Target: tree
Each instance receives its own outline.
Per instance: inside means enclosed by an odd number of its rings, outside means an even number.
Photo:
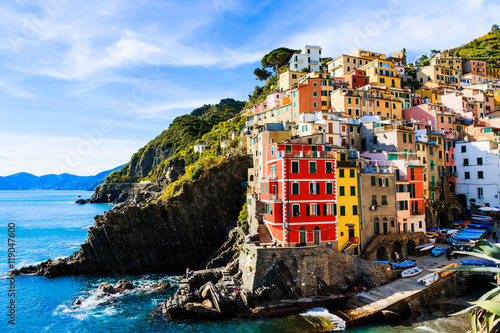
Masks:
[[[261,61],[263,69],[269,68],[273,68],[274,72],[277,74],[280,67],[288,63],[291,57],[295,53],[299,52],[301,51],[285,48],[284,46],[279,48],[275,49],[264,56]]]
[[[254,73],[257,77],[257,79],[263,81],[261,80],[266,80],[271,74],[272,73],[264,69],[258,68],[257,67],[254,71]]]
[[[441,50],[432,49],[431,52],[431,57],[441,52]]]
[[[492,25],[490,33],[493,33],[500,30],[500,28],[498,24],[493,24],[495,25]]]

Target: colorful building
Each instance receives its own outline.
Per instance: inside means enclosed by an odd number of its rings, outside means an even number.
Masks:
[[[333,243],[334,248],[338,248],[337,235],[337,211],[336,156],[334,152],[326,151],[324,145],[272,143],[268,145],[266,150],[267,160],[266,167],[268,175],[260,181],[261,193],[260,201],[264,204],[264,221],[274,240],[285,246],[294,246],[299,243],[303,245],[325,245],[329,242]],[[346,213],[342,211],[338,214]]]
[[[356,255],[360,253],[360,224],[361,208],[359,200],[359,168],[356,161],[349,161],[347,152],[339,152],[337,155],[337,166],[336,170],[337,180],[337,204],[338,209],[337,214],[338,222],[338,250],[348,253],[352,253]]]

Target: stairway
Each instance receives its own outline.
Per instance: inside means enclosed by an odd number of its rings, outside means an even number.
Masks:
[[[259,223],[258,230],[260,243],[272,243],[272,239],[271,234],[270,234],[268,229],[264,223]]]
[[[241,297],[238,293],[235,298],[236,304],[235,309],[237,313],[244,313],[248,312],[248,308],[245,304],[241,298]]]

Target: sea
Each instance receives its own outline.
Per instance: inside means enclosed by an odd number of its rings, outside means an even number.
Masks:
[[[77,199],[90,197],[93,192],[83,191],[0,191],[0,332],[193,332],[316,332],[333,331],[389,333],[396,332],[466,332],[469,325],[466,317],[429,316],[395,326],[380,324],[345,329],[342,320],[331,313],[329,309],[321,308],[312,309],[300,314],[273,318],[260,318],[211,321],[191,320],[166,320],[157,310],[158,306],[172,295],[176,288],[160,293],[137,287],[123,294],[106,296],[96,290],[102,282],[113,283],[125,279],[132,281],[135,287],[166,282],[177,285],[176,274],[120,276],[74,276],[51,278],[39,276],[18,276],[12,279],[7,275],[11,269],[39,263],[44,260],[68,256],[80,248],[80,244],[85,241],[89,227],[93,224],[95,216],[113,208],[108,204],[94,204],[78,205],[74,203]],[[80,304],[74,304],[78,299]]]

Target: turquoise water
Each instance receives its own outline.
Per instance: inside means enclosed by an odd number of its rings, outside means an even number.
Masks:
[[[15,223],[16,235],[15,240],[16,268],[31,264],[35,264],[50,258],[64,257],[73,253],[86,238],[88,227],[93,224],[93,217],[111,208],[108,204],[80,205],[73,204],[78,197],[87,198],[93,193],[82,191],[0,191],[0,291],[0,332],[232,332],[310,332],[315,331],[309,323],[304,320],[305,316],[291,316],[271,319],[261,318],[253,320],[230,320],[210,322],[205,321],[177,320],[173,321],[165,320],[154,311],[155,306],[164,301],[175,292],[174,288],[165,293],[132,292],[112,297],[100,297],[95,288],[102,282],[114,283],[123,278],[133,281],[135,286],[145,284],[164,282],[176,283],[174,276],[164,275],[68,277],[50,278],[34,276],[21,276],[15,278],[15,291],[16,311],[15,326],[8,324],[8,291],[10,284],[5,275],[9,269],[7,262],[8,250],[8,223]],[[464,332],[467,323],[456,319],[442,318],[427,321],[423,319],[409,326],[392,326],[382,325],[347,329],[347,331],[360,333],[369,332],[391,333],[396,332]],[[73,304],[78,298],[83,303],[77,307]]]

